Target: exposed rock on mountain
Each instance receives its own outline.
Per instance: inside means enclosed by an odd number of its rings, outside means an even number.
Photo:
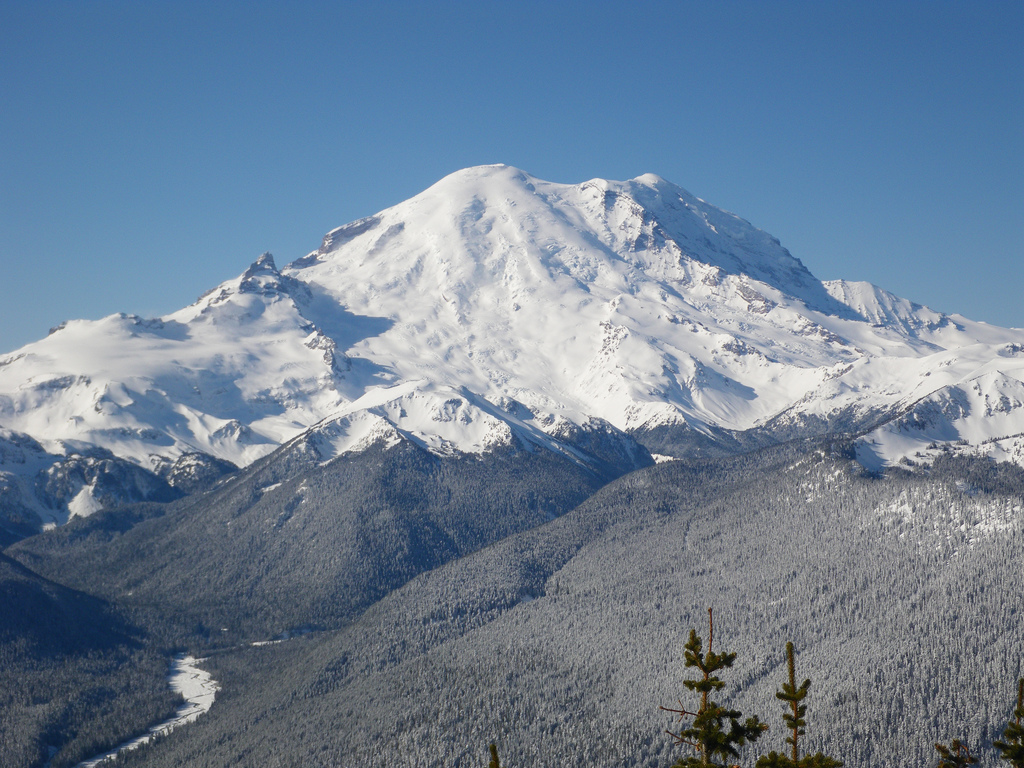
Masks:
[[[97,448],[159,474],[183,456],[200,454],[243,467],[308,430],[322,461],[398,434],[439,455],[482,453],[514,445],[572,453],[599,472],[643,465],[627,434],[666,454],[736,452],[811,433],[868,433],[859,456],[871,467],[968,447],[1019,460],[1019,444],[992,439],[1024,433],[1024,411],[1015,407],[1024,374],[1024,333],[943,315],[864,283],[820,282],[772,236],[652,174],[624,182],[594,180],[574,185],[545,182],[508,166],[484,166],[456,172],[408,201],[327,233],[318,249],[279,270],[269,253],[189,307],[155,320],[123,315],[68,323],[46,338],[0,358],[0,426],[30,436],[52,456],[84,455]],[[945,405],[968,392],[981,381],[986,405],[954,411]],[[8,486],[22,470],[4,463]]]

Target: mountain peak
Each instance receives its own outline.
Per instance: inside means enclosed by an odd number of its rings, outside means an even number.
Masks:
[[[261,294],[269,296],[280,295],[288,295],[293,299],[304,300],[309,298],[309,288],[292,278],[281,274],[278,270],[270,252],[264,252],[242,275],[239,280],[238,290],[239,294]]]
[[[822,284],[771,235],[650,172],[627,181],[546,182],[507,164],[458,170],[409,200],[328,232],[317,250],[279,270],[269,252],[190,306],[152,322],[116,316],[98,322],[76,321],[46,339],[0,359],[0,426],[32,436],[48,449],[59,441],[103,448],[144,466],[198,450],[243,466],[323,420],[344,416],[357,426],[369,412],[425,445],[475,452],[515,433],[550,442],[562,422],[582,426],[597,418],[626,433],[678,427],[707,437],[755,429],[761,440],[808,430],[866,429],[942,387],[960,398],[961,382],[995,370],[1022,379],[1021,334],[939,314],[865,284]],[[984,403],[1000,413],[998,389],[1015,403],[1016,390],[1000,378]],[[1024,409],[1013,409],[998,437],[1024,428]],[[490,404],[518,402],[515,416],[497,414]],[[339,445],[357,444],[353,425]],[[961,419],[949,433],[975,428]]]
[[[454,201],[469,198],[496,200],[506,197],[517,199],[524,194],[536,194],[538,185],[548,186],[550,182],[545,182],[516,167],[503,164],[494,164],[468,167],[454,172],[444,177],[412,199],[431,198],[439,196],[450,196]]]
[[[502,163],[471,166],[457,170],[445,176],[433,185],[452,183],[462,183],[473,180],[490,178],[499,179],[531,180],[535,178],[525,171],[514,166]]]
[[[261,274],[267,274],[278,275],[279,273],[272,255],[270,252],[264,252],[242,275],[243,280],[249,279]]]
[[[264,252],[258,259],[249,266],[239,279],[239,291],[243,293],[263,292],[268,289],[280,290],[281,275],[277,268],[271,252]]]

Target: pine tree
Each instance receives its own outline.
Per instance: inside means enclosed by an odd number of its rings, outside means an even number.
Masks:
[[[489,747],[490,755],[490,762],[488,768],[501,768],[500,762],[498,756],[496,744],[492,743]]]
[[[935,748],[940,754],[940,760],[936,768],[964,768],[966,766],[978,763],[978,759],[971,755],[969,749],[957,739],[953,739],[949,747],[939,743],[935,744]]]
[[[687,668],[696,667],[702,677],[684,681],[685,688],[700,694],[700,705],[696,712],[687,711],[680,700],[678,709],[660,708],[678,714],[681,722],[693,717],[691,725],[678,733],[668,732],[675,740],[676,744],[689,746],[697,750],[697,755],[679,759],[672,768],[728,768],[726,763],[716,761],[739,757],[737,748],[757,739],[768,727],[755,717],[750,717],[744,722],[740,722],[741,712],[725,708],[710,699],[711,694],[722,689],[725,685],[714,673],[733,666],[736,653],[714,653],[713,648],[713,614],[709,607],[709,629],[707,650],[704,654],[701,639],[693,628],[685,647],[684,661]]]
[[[790,736],[785,739],[791,748],[791,755],[787,756],[773,751],[766,756],[759,757],[755,768],[840,768],[843,763],[820,752],[814,755],[799,756],[799,737],[805,735],[806,719],[805,721],[806,707],[802,702],[807,695],[810,685],[810,679],[805,679],[798,689],[796,685],[794,647],[792,642],[788,642],[786,648],[789,681],[782,684],[782,690],[776,693],[776,697],[789,705],[791,711],[783,715],[784,722],[791,732]]]
[[[1015,719],[1007,725],[1004,731],[1003,740],[994,741],[992,745],[1001,750],[1001,759],[1006,761],[1016,768],[1024,768],[1024,726],[1022,722],[1024,718],[1024,679],[1020,679],[1018,685],[1017,706],[1013,713]]]

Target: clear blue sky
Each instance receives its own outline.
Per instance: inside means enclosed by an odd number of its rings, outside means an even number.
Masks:
[[[774,234],[820,278],[863,279],[937,309],[1003,325],[1024,324],[1024,2],[994,2],[565,2],[145,2],[0,0],[0,352],[37,339],[62,320],[124,311],[153,316],[182,307],[268,250],[283,264],[317,247],[323,232],[407,198],[448,173],[473,164],[505,162],[552,181],[569,182],[657,173]]]

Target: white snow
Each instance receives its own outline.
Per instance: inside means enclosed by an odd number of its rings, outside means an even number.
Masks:
[[[980,441],[1024,433],[1024,408],[985,414],[983,405],[1015,400],[1024,372],[1024,333],[940,314],[865,283],[818,281],[771,236],[650,173],[626,182],[599,180],[557,185],[500,164],[461,170],[400,205],[328,232],[319,249],[278,271],[267,256],[188,307],[154,321],[118,314],[96,321],[74,321],[45,339],[0,358],[0,426],[33,436],[55,456],[83,446],[99,446],[145,466],[196,450],[245,465],[310,429],[325,459],[375,443],[412,439],[433,451],[485,451],[516,438],[560,450],[556,426],[600,419],[621,430],[684,423],[698,431],[748,429],[770,421],[885,409],[907,414],[981,381],[985,396],[970,395],[973,410],[913,434],[893,423],[866,437],[860,453],[880,465],[920,451],[934,439]],[[1021,462],[1020,441],[985,443]]]
[[[102,508],[101,504],[93,497],[91,486],[83,486],[80,490],[68,504],[68,509],[71,517],[87,517]]]

